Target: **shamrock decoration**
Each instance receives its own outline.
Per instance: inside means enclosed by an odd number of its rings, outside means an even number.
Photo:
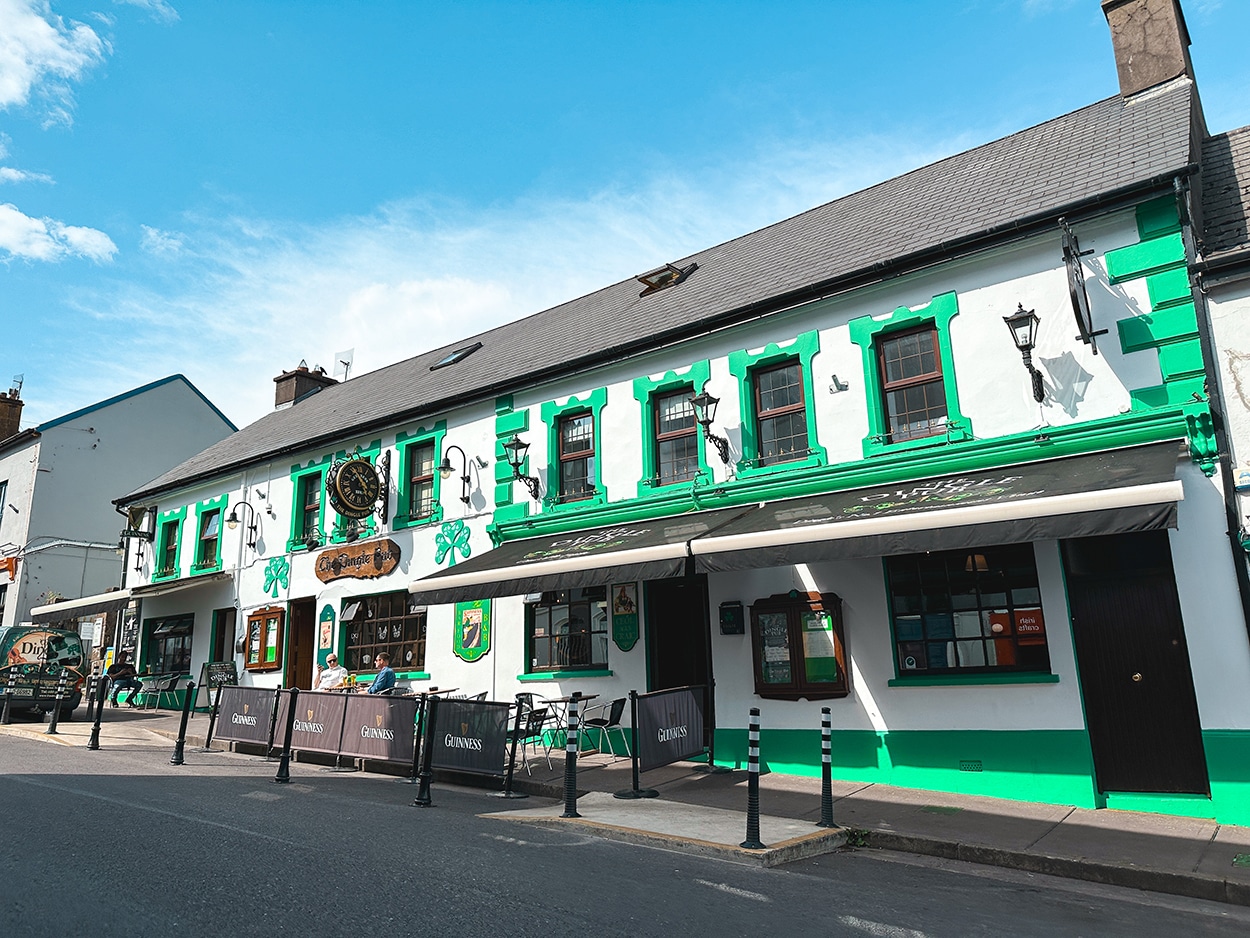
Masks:
[[[469,542],[470,531],[463,521],[459,519],[451,522],[444,523],[440,532],[436,536],[436,564],[441,564],[450,553],[450,561],[449,566],[455,566],[457,551],[466,559],[472,554]]]
[[[289,579],[290,563],[284,556],[277,556],[270,559],[265,570],[264,592],[268,593],[272,588],[272,598],[278,599],[279,584],[282,588],[289,588]]]

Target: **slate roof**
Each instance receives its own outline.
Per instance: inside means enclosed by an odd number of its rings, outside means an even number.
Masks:
[[[260,419],[117,502],[135,503],[169,489],[260,461],[322,446],[328,449],[346,439],[478,400],[487,400],[562,373],[616,359],[723,324],[773,310],[982,243],[1113,198],[1160,184],[1191,165],[1191,109],[1196,93],[1192,81],[1183,77],[1125,102],[1119,95],[835,200],[801,214],[682,259],[657,258],[657,263],[698,264],[700,268],[680,285],[640,298],[641,285],[632,279],[326,389]],[[429,367],[455,349],[476,341],[484,346],[458,364],[430,372]]]
[[[1250,246],[1247,221],[1250,216],[1250,125],[1208,138],[1202,145],[1203,256],[1208,262],[1234,250]]]

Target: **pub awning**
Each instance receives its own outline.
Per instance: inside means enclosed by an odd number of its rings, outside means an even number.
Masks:
[[[120,589],[99,594],[33,607],[30,612],[32,624],[37,624],[76,619],[97,614],[116,612],[126,608],[130,600],[131,593],[130,589]]]
[[[137,598],[153,597],[183,591],[233,579],[233,573],[224,572],[144,585],[132,589],[132,595]]]
[[[709,573],[842,559],[1153,530],[1176,526],[1176,505],[1185,495],[1175,475],[1180,446],[1174,441],[750,505],[714,510],[555,536],[518,540],[410,584],[410,591],[427,603],[443,603],[681,575],[690,556],[697,572]]]

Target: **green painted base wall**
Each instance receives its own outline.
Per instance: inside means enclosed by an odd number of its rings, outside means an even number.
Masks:
[[[1105,807],[1214,819],[1227,824],[1250,825],[1250,731],[1208,731],[1203,734],[1211,782],[1211,798],[1115,794],[1104,796],[1097,792],[1088,735],[1083,731],[840,731],[832,734],[832,775],[837,780],[883,784],[918,789],[1090,808]],[[762,771],[811,777],[820,776],[820,730],[761,730],[760,754]],[[747,729],[716,729],[716,762],[741,768],[746,766]]]

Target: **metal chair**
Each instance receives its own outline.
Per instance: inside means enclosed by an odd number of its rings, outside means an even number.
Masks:
[[[538,746],[542,745],[549,769],[553,768],[550,757],[550,745],[546,737],[546,730],[551,712],[547,708],[529,709],[524,713],[519,735],[516,740],[522,756],[522,763],[528,774],[532,774],[528,760],[527,749],[533,747],[536,756]],[[509,730],[507,742],[511,743],[513,734]]]
[[[602,715],[595,717],[588,717],[581,720],[583,730],[592,728],[599,729],[599,751],[601,752],[605,742],[614,762],[619,758],[612,745],[611,730],[620,729],[627,698],[621,697],[604,704],[587,708],[587,714],[597,711]],[[622,738],[625,748],[625,756],[631,756],[628,739],[622,731]]]
[[[150,683],[145,681],[142,692],[144,696],[143,709],[159,711],[161,707],[160,702],[163,694],[174,695],[177,689],[179,682],[183,680],[184,676],[180,674],[156,675]]]

